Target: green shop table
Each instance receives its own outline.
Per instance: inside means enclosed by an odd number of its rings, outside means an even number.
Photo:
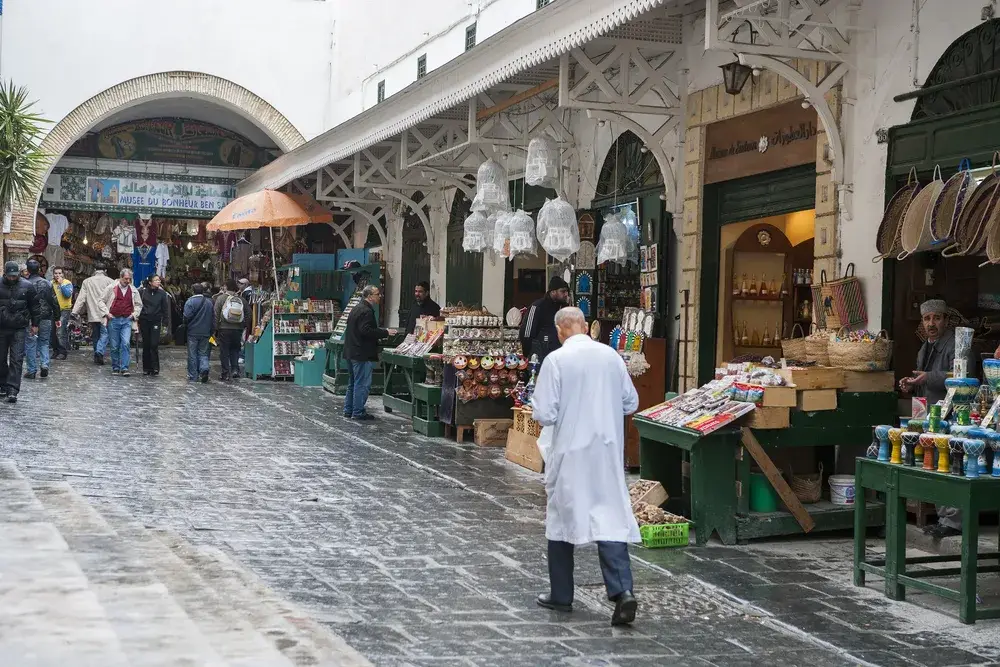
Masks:
[[[1000,509],[1000,479],[987,476],[971,478],[863,458],[857,458],[855,477],[856,494],[855,509],[854,580],[855,586],[864,586],[867,572],[884,578],[886,596],[895,600],[904,600],[907,586],[958,602],[960,622],[972,624],[978,619],[1000,618],[1000,607],[977,608],[977,574],[1000,572],[1000,565],[982,565],[979,561],[1000,559],[1000,552],[978,553],[979,515],[981,511]],[[913,499],[959,508],[962,512],[962,547],[960,556],[952,555],[906,557],[906,499]],[[871,489],[886,495],[886,527],[885,558],[866,560],[865,539],[869,504],[865,499],[864,489]],[[960,576],[959,591],[927,580],[938,577],[951,577]],[[960,567],[942,567],[908,570],[908,566],[948,563],[960,561]]]
[[[337,396],[345,396],[348,382],[347,362],[343,357],[344,341],[331,339],[325,342],[327,354],[326,368],[322,380],[322,385],[325,390]],[[376,363],[372,373],[372,380],[369,395],[382,395],[384,386],[384,376],[381,366]]]
[[[442,387],[438,385],[433,385],[422,383],[415,383],[413,389],[413,414],[412,425],[414,431],[431,437],[444,437],[444,425],[439,419],[439,408],[441,404]]]
[[[397,354],[384,349],[380,354],[380,359],[384,374],[383,404],[386,412],[398,411],[411,417],[414,415],[413,408],[414,385],[423,382],[426,377],[426,372],[423,358]]]
[[[742,447],[740,427],[725,427],[703,437],[695,431],[660,424],[637,416],[632,420],[640,435],[640,466],[642,478],[661,482],[669,495],[668,508],[673,512],[687,515],[696,526],[696,545],[703,546],[714,531],[726,545],[743,543],[751,539],[802,534],[802,529],[789,511],[750,512],[749,493],[752,456]],[[896,409],[895,393],[855,393],[841,392],[837,410],[810,412],[791,410],[791,425],[783,430],[753,429],[754,436],[768,453],[778,448],[821,447],[818,457],[827,472],[835,470],[836,456],[835,448],[840,445],[867,446],[871,441],[873,424],[892,423]],[[813,531],[850,529],[855,523],[855,509],[851,506],[836,505],[822,501],[804,506],[816,524]],[[865,509],[868,525],[882,525],[885,514],[882,504],[870,503]],[[683,489],[682,468],[686,460],[689,467],[690,484],[686,494]]]

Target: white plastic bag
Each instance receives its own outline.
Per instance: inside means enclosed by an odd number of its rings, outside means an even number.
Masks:
[[[528,185],[555,188],[559,184],[560,152],[558,146],[554,140],[547,135],[531,139],[528,145],[525,170],[525,181]]]

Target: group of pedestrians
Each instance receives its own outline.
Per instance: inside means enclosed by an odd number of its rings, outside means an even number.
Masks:
[[[199,381],[206,384],[209,380],[210,356],[213,338],[219,347],[221,366],[220,380],[226,382],[238,380],[240,376],[239,365],[244,335],[249,333],[250,317],[250,307],[247,293],[250,289],[249,282],[229,279],[224,288],[213,298],[206,294],[209,288],[204,284],[196,284],[192,287],[193,295],[184,305],[184,322],[187,338],[187,374],[189,382]]]

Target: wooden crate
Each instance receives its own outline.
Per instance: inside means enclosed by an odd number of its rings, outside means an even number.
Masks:
[[[779,373],[783,376],[788,384],[793,385],[799,390],[828,389],[839,389],[845,386],[845,370],[837,367],[825,367],[817,366],[808,368],[790,368],[780,369]]]
[[[535,472],[543,472],[543,462],[537,444],[537,438],[528,435],[512,428],[508,432],[505,454],[505,458],[510,461]]]
[[[857,393],[874,392],[891,392],[895,391],[895,374],[893,371],[871,372],[845,371],[845,385],[842,389],[847,392]]]
[[[790,408],[786,407],[758,407],[746,417],[745,425],[753,429],[782,429],[790,426]]]
[[[797,403],[797,397],[796,395],[797,387],[793,386],[782,386],[780,387],[765,387],[763,399],[761,405],[764,407],[796,407]]]
[[[474,422],[474,440],[476,445],[481,446],[504,446],[506,442],[509,429],[513,426],[513,419],[476,419]]]
[[[541,431],[541,425],[531,418],[532,413],[530,409],[518,408],[512,408],[513,414],[513,423],[511,428],[516,431],[532,437],[537,438]]]
[[[827,411],[836,410],[838,405],[836,389],[817,389],[813,390],[807,390],[799,392],[798,399],[798,409],[805,412]]]

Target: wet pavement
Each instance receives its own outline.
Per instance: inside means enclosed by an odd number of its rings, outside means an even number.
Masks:
[[[1000,662],[1000,626],[995,621],[962,627],[948,611],[884,600],[876,582],[863,590],[850,586],[849,544],[845,538],[818,552],[809,543],[632,551],[639,616],[633,629],[612,629],[595,550],[583,548],[577,558],[577,598],[572,615],[537,609],[533,597],[547,586],[542,478],[505,461],[501,451],[416,436],[399,416],[385,415],[374,425],[341,419],[340,400],[318,390],[271,382],[188,384],[180,350],[164,350],[164,371],[159,377],[112,378],[108,367],[93,367],[85,350],[56,365],[48,381],[25,382],[18,406],[0,405],[0,459],[9,459],[39,493],[49,484],[63,484],[88,502],[109,525],[154,530],[177,550],[212,551],[247,571],[377,665],[597,665],[625,667],[651,665],[962,665]]]

